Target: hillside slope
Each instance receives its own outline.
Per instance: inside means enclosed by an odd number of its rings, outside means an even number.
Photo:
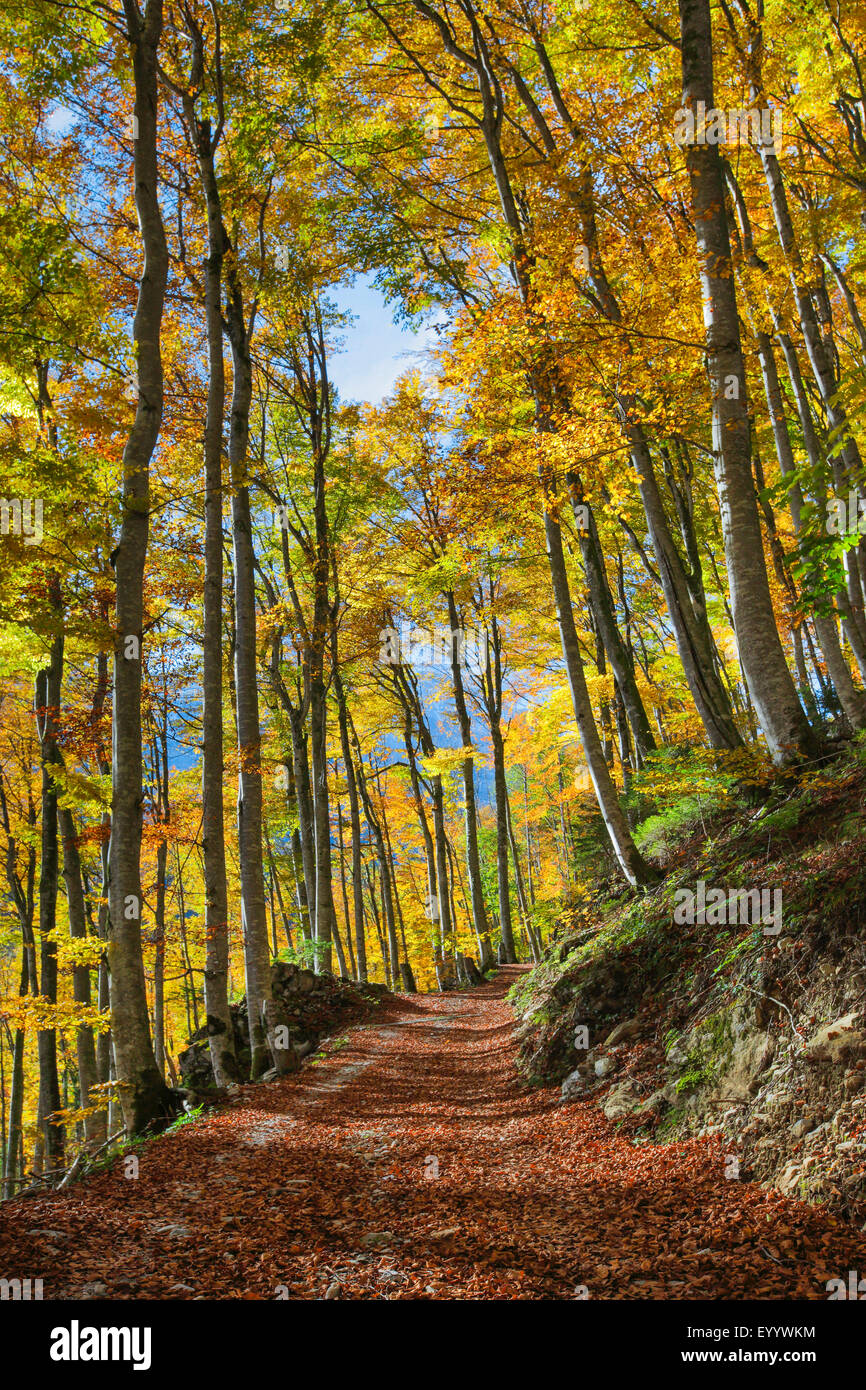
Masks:
[[[715,1136],[723,1143],[732,1177],[773,1183],[785,1193],[828,1204],[860,1225],[866,1218],[866,848],[864,751],[859,742],[834,764],[779,785],[756,810],[749,796],[729,796],[712,814],[704,808],[653,823],[645,833],[665,874],[662,885],[642,897],[612,897],[597,886],[564,913],[557,936],[541,965],[512,991],[521,1023],[520,1068],[535,1083],[561,1083],[566,1099],[593,1098],[624,1133],[651,1144],[686,1135]],[[744,900],[735,890],[763,893],[761,920],[755,921],[758,896]]]

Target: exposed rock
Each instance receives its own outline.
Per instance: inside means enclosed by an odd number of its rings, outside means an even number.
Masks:
[[[643,1106],[643,1098],[633,1081],[624,1081],[611,1088],[603,1104],[603,1112],[608,1120],[616,1120],[633,1113]]]
[[[774,1046],[772,1038],[760,1032],[748,1034],[744,1033],[734,1039],[729,1063],[719,1082],[718,1098],[724,1100],[745,1100],[755,1093],[762,1073],[768,1065],[773,1056]]]
[[[843,1016],[817,1030],[807,1042],[804,1049],[805,1054],[811,1061],[839,1063],[848,1059],[866,1056],[866,1034],[860,1025],[862,1021],[862,1013],[858,1011]]]
[[[590,1084],[590,1079],[585,1066],[578,1068],[565,1078],[561,1087],[561,1093],[563,1101],[568,1101],[580,1098],[584,1095]]]
[[[608,1054],[600,1057],[595,1060],[593,1064],[595,1075],[600,1078],[606,1077],[614,1072],[618,1069],[618,1061],[615,1057]]]
[[[271,981],[275,1007],[275,1024],[288,1030],[288,1047],[280,1050],[277,1060],[280,1064],[269,1069],[261,1079],[272,1080],[277,1076],[297,1071],[303,1058],[315,1049],[323,1038],[341,1027],[366,1017],[374,1004],[387,992],[383,986],[342,981],[330,975],[319,975],[290,963],[276,962],[271,965]],[[222,1026],[210,1018],[207,1025],[193,1034],[186,1049],[178,1057],[182,1083],[197,1104],[216,1097],[209,1045],[209,1034]],[[246,1001],[242,1000],[229,1008],[241,1081],[249,1075],[250,1055]]]
[[[392,1243],[394,1239],[394,1234],[389,1231],[383,1231],[381,1232],[368,1232],[361,1237],[360,1243],[363,1249],[373,1249],[383,1247]]]
[[[643,1108],[650,1112],[659,1114],[670,1108],[676,1102],[676,1088],[672,1083],[654,1091],[645,1102]]]
[[[634,1018],[618,1023],[602,1044],[606,1048],[613,1047],[619,1043],[632,1039],[640,1030],[640,1023],[638,1019]]]
[[[801,1118],[790,1126],[789,1133],[793,1139],[799,1139],[808,1134],[813,1127],[813,1120],[806,1118]]]
[[[776,1180],[776,1186],[786,1195],[795,1195],[799,1190],[802,1178],[802,1172],[800,1166],[795,1163],[789,1163]]]

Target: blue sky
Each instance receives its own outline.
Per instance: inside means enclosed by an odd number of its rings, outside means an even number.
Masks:
[[[330,363],[332,379],[339,388],[341,400],[378,402],[391,391],[398,376],[413,366],[423,366],[425,348],[436,340],[432,327],[416,332],[394,323],[391,309],[385,305],[382,295],[373,285],[371,276],[359,276],[352,287],[340,287],[332,296],[339,308],[352,314],[355,320],[343,330],[344,350]],[[46,126],[53,134],[64,134],[74,125],[75,114],[60,104],[47,118]]]
[[[436,340],[432,327],[416,332],[393,322],[392,313],[369,277],[360,277],[352,287],[340,289],[334,297],[339,307],[354,315],[354,321],[344,329],[345,347],[330,364],[331,374],[343,401],[351,400],[377,402],[390,392],[398,376],[411,367],[424,367],[426,348]]]

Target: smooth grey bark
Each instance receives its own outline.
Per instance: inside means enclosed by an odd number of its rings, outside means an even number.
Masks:
[[[570,492],[573,507],[586,506],[587,525],[580,525],[584,514],[576,512],[577,532],[593,617],[605,653],[621,689],[642,759],[657,747],[637,685],[633,658],[618,625],[613,600],[604,565],[604,559],[594,513],[572,474]]]
[[[367,981],[367,959],[364,926],[365,918],[363,894],[360,811],[357,782],[349,733],[345,687],[340,666],[336,614],[331,623],[331,656],[335,697],[336,697],[342,759],[346,777],[349,806],[349,823],[351,839],[353,904],[357,979],[363,982]]]
[[[57,740],[63,666],[64,641],[57,575],[49,576],[49,588],[58,629],[52,639],[49,665],[37,674],[34,703],[41,762],[41,832],[38,898],[38,926],[40,969],[39,994],[52,1006],[56,1005],[58,976],[56,932],[56,914],[59,873],[58,844],[58,802],[56,776],[61,764]],[[37,1036],[39,1079],[38,1115],[49,1169],[57,1170],[63,1167],[65,1136],[63,1124],[51,1123],[50,1117],[61,1108],[57,1055],[56,1028],[39,1028]]]
[[[309,759],[309,751],[306,718],[309,707],[309,683],[305,670],[303,682],[307,693],[294,699],[289,692],[281,665],[281,652],[284,632],[280,626],[272,635],[268,674],[270,687],[288,722],[292,747],[292,759],[287,798],[290,808],[296,812],[297,822],[292,838],[293,861],[302,935],[313,946],[313,907],[316,895],[315,841],[313,798]],[[262,578],[271,608],[276,604],[276,593],[269,579],[262,572]],[[284,558],[286,562],[286,571],[293,594],[294,586],[288,561],[286,541],[283,535]]]
[[[26,848],[26,873],[23,883],[17,867],[18,845],[12,830],[2,773],[0,769],[0,817],[6,837],[5,866],[7,884],[19,918],[22,948],[19,987],[19,995],[38,995],[39,987],[33,926],[35,908],[36,852],[32,836],[36,825],[36,808],[29,795],[27,820],[31,838]],[[12,1045],[12,1065],[7,1132],[3,1171],[3,1197],[12,1196],[23,1168],[23,1108],[26,1077],[24,1068],[26,1034],[24,1028],[16,1028]]]
[[[587,765],[604,822],[619,865],[628,882],[634,887],[648,885],[656,880],[657,874],[643,859],[634,843],[604,756],[587,687],[571,601],[560,526],[547,507],[544,519],[549,561],[561,641],[577,724]]]
[[[858,446],[853,437],[830,346],[821,329],[815,303],[815,285],[811,283],[804,264],[791,215],[782,171],[773,143],[759,138],[758,148],[779,239],[788,266],[789,276],[809,362],[827,418],[828,429],[836,441],[828,452],[837,494],[847,499],[848,488],[862,488],[864,481],[863,463]],[[845,563],[847,574],[849,610],[848,625],[856,628],[859,647],[866,647],[866,600],[864,596],[864,546],[862,540],[857,547],[846,552]],[[762,83],[760,25],[753,25],[753,41],[747,49],[747,63],[752,101],[765,103]],[[842,278],[843,291],[855,326],[862,328],[856,308]]]
[[[429,780],[433,820],[433,839],[435,854],[436,888],[435,897],[430,904],[430,911],[438,914],[440,946],[442,957],[455,938],[454,918],[450,900],[447,832],[445,816],[444,792],[441,774],[434,774]],[[430,727],[425,715],[415,675],[407,665],[401,664],[392,668],[393,684],[405,709],[410,709],[418,733],[421,750],[425,757],[432,758],[436,750]]]
[[[762,331],[756,335],[767,403],[778,461],[783,477],[791,479],[788,491],[789,510],[795,535],[799,544],[802,533],[802,515],[805,503],[800,485],[796,477],[796,468],[775,356],[770,335]],[[815,614],[812,619],[828,671],[845,714],[854,729],[866,728],[866,695],[855,687],[849,667],[842,650],[834,617]]]
[[[311,681],[310,722],[310,737],[313,778],[313,823],[315,839],[315,877],[314,944],[316,970],[325,973],[332,973],[332,943],[336,927],[333,893],[330,812],[326,748],[326,688],[322,674],[317,672]]]
[[[788,334],[779,331],[777,337],[784,356],[803,437],[803,442],[815,479],[820,479],[823,457],[823,451],[817,433],[796,350]],[[855,656],[862,679],[866,680],[866,637],[854,611],[848,589],[842,586],[835,595],[836,603],[842,622],[844,634]],[[821,514],[825,511],[826,497],[822,486],[816,491],[815,500]],[[845,558],[849,574],[853,557],[849,551]]]
[[[261,734],[258,702],[253,544],[249,494],[246,484],[240,480],[245,456],[246,414],[250,401],[245,389],[250,360],[235,362],[235,394],[242,394],[237,417],[233,408],[235,455],[233,462],[234,489],[232,507],[236,623],[235,676],[239,766],[237,825],[240,872],[246,992],[251,1052],[250,1076],[254,1080],[269,1068],[269,1035],[275,1025],[272,1004],[262,845],[262,807]],[[236,434],[243,429],[244,441],[242,448]]]
[[[112,743],[112,820],[109,853],[109,960],[112,1032],[119,1095],[127,1133],[136,1134],[172,1116],[176,1109],[156,1063],[151,1041],[141,935],[142,897],[140,866],[142,823],[142,732],[141,709],[144,571],[148,542],[150,495],[149,466],[159,435],[163,411],[163,375],[160,338],[168,266],[167,246],[158,197],[157,127],[158,93],[157,53],[163,26],[163,0],[148,0],[143,17],[135,0],[122,0],[133,63],[137,133],[134,146],[135,199],[145,258],[133,323],[138,382],[135,418],[123,453],[122,516],[119,543],[115,553],[116,581]]]
[[[298,831],[301,847],[301,855],[310,942],[314,937],[314,908],[316,892],[315,835],[312,784],[310,771],[308,735],[304,718],[300,710],[292,706],[289,714],[293,762],[293,775],[298,816]]]
[[[832,271],[845,301],[851,324],[855,331],[862,350],[866,353],[866,326],[863,321],[856,298],[850,286],[848,279],[836,260],[825,251],[821,253],[821,259],[825,266]]]
[[[391,839],[386,810],[377,772],[377,782],[382,810],[382,826],[389,867],[390,883],[393,895],[393,904],[397,922],[402,950],[399,966],[399,974],[405,993],[417,993],[417,986],[410,962],[408,945],[406,940],[405,925],[397,882],[397,863]]]
[[[403,704],[404,718],[403,726],[404,742],[410,774],[410,781],[416,814],[421,829],[424,846],[427,875],[427,895],[425,903],[425,911],[431,921],[432,937],[437,938],[437,920],[434,915],[433,906],[437,901],[437,880],[436,857],[434,842],[430,829],[421,789],[421,779],[419,774],[413,736],[413,722],[412,711],[408,704]],[[438,948],[441,952],[441,941]]]
[[[612,398],[638,480],[638,485],[662,590],[689,689],[712,746],[735,749],[742,744],[728,696],[713,661],[711,632],[703,604],[694,602],[695,579],[699,577],[699,560],[694,552],[697,575],[689,575],[676,546],[658,486],[646,431],[636,415],[634,395],[614,390]],[[569,182],[569,196],[580,222],[596,309],[612,326],[622,322],[621,309],[606,272],[598,235],[592,170],[585,158],[585,143],[565,101],[549,55],[536,26],[530,17],[528,26],[552,103],[570,139],[578,164],[578,176]],[[547,157],[558,161],[560,154],[555,136],[530,91],[511,64],[510,71],[519,96],[537,128]],[[622,651],[618,649],[603,606],[597,606],[596,615],[608,655],[631,712],[635,697]],[[517,244],[523,244],[524,233],[513,195],[508,199],[500,187],[500,201]],[[591,556],[591,530],[581,541],[582,556],[596,569],[599,558]],[[638,721],[634,725],[641,756],[648,729],[635,709]],[[499,133],[488,117],[484,126],[489,149],[492,135]],[[493,165],[497,183],[507,178],[504,163]],[[571,470],[566,477],[571,491],[580,486],[577,474]],[[566,394],[555,379],[550,383],[566,407]],[[522,284],[524,303],[531,303],[530,285]],[[514,260],[518,281],[523,280],[519,257]],[[478,44],[479,53],[487,53],[486,46]]]
[[[318,302],[302,312],[298,338],[290,343],[288,353],[296,388],[294,404],[309,442],[313,469],[313,537],[293,531],[305,550],[312,583],[312,621],[303,627],[306,686],[309,696],[315,859],[315,892],[313,913],[316,969],[331,973],[331,945],[337,925],[334,903],[327,756],[327,687],[324,665],[336,608],[331,604],[330,581],[333,560],[327,504],[326,466],[331,444],[331,395],[324,327]],[[292,584],[294,603],[298,601]]]
[[[515,878],[515,884],[519,908],[532,958],[536,963],[540,961],[542,953],[541,945],[532,922],[530,905],[528,900],[520,857],[515,835],[509,795],[506,786],[506,806],[509,841]]]
[[[387,949],[385,936],[382,930],[379,908],[377,904],[374,882],[378,862],[374,860],[372,866],[365,862],[365,873],[367,881],[370,906],[379,946],[384,978],[388,989],[393,988],[393,981],[391,973],[389,953]]]
[[[267,824],[265,822],[265,848],[268,864],[269,879],[276,897],[287,945],[291,952],[294,948],[292,929],[289,916],[286,909],[280,877],[278,873],[275,858]]]
[[[692,550],[693,571],[690,575],[680,555],[664,505],[646,432],[635,412],[635,399],[627,393],[616,392],[613,398],[636,476],[657,569],[653,576],[660,584],[688,686],[712,747],[735,749],[742,745],[728,695],[714,663],[712,637],[704,603],[699,560],[696,549]],[[577,203],[590,265],[589,274],[601,314],[613,326],[622,322],[621,308],[606,273],[598,238],[592,181],[589,169],[584,167]],[[609,619],[601,602],[595,612],[612,667],[631,707],[635,694],[629,690],[628,670],[612,638],[608,640]],[[644,726],[632,724],[640,732],[639,747],[643,756]],[[547,79],[561,100],[552,72]],[[569,474],[569,486],[574,493],[574,478]]]
[[[746,375],[742,352],[725,197],[725,179],[719,150],[716,144],[694,142],[685,147],[705,321],[707,366],[712,400],[714,461],[732,613],[739,652],[749,689],[773,760],[778,764],[818,754],[819,742],[803,712],[781,644],[770,593],[752,473]],[[700,100],[709,111],[714,105],[712,39],[709,0],[679,0],[684,107],[693,109]]]
[[[461,47],[450,24],[421,0],[412,0],[419,13],[434,24],[446,53],[472,72],[481,102],[481,115],[472,117],[484,142],[503,217],[511,239],[511,273],[525,312],[531,342],[539,338],[551,348],[545,325],[539,321],[531,274],[531,259],[524,226],[509,176],[501,140],[505,111],[503,88],[496,74],[481,17],[469,2],[462,6],[471,31],[471,52]],[[559,520],[550,511],[555,479],[542,477],[547,547],[564,656],[577,721],[600,808],[618,863],[631,885],[653,881],[655,873],[643,860],[631,836],[603,755],[585,679],[575,625]],[[552,422],[563,395],[552,360],[537,361],[527,375],[527,385],[536,406],[536,428],[540,434],[552,433]],[[554,80],[551,91],[555,101],[558,90]],[[542,46],[537,45],[541,59],[547,59]],[[521,95],[529,91],[524,83]]]
[[[855,486],[863,481],[862,461],[856,442],[850,435],[848,416],[839,391],[839,383],[817,316],[812,291],[793,225],[781,168],[773,143],[760,138],[757,145],[780,243],[788,264],[789,276],[809,362],[827,417],[829,427],[839,441],[835,451],[843,461],[846,481]],[[752,100],[762,100],[759,73],[752,72]]]
[[[69,807],[59,806],[58,812],[63,858],[63,873],[66,891],[70,936],[77,940],[87,940],[87,916],[78,842],[72,812]],[[79,1079],[80,1105],[85,1108],[92,1104],[91,1093],[99,1081],[94,1033],[91,1026],[82,1023],[76,1030],[76,1048]],[[92,1005],[91,972],[88,965],[74,965],[72,972],[73,1000],[87,1009]],[[94,1114],[86,1116],[84,1122],[85,1145],[96,1148],[106,1140],[106,1112],[100,1109]]]
[[[349,904],[346,870],[346,863],[343,813],[341,799],[337,798],[337,840],[340,870],[340,880],[346,935],[346,944],[349,961],[350,978],[357,981],[359,977],[357,970],[353,940],[353,924]]]
[[[620,412],[638,482],[659,579],[689,689],[712,747],[736,749],[742,744],[728,696],[713,661],[712,636],[705,611],[695,611],[691,584],[672,534],[656,477],[649,446],[642,426],[629,419],[630,402],[620,401]]]
[[[156,1062],[162,1076],[166,1076],[165,1011],[165,967],[166,945],[165,917],[166,895],[166,877],[168,850],[167,841],[163,838],[157,846],[156,865],[156,896],[154,915],[153,945],[154,949],[153,968],[153,1043]]]
[[[502,645],[499,625],[494,614],[491,619],[480,688],[490,733],[494,768],[494,789],[496,824],[497,887],[501,940],[506,962],[510,964],[516,963],[517,955],[513,932],[508,864],[509,848],[509,824],[508,801],[502,726]]]
[[[226,324],[232,353],[233,375],[229,436],[229,460],[232,488],[232,545],[235,619],[234,678],[239,771],[238,778],[237,824],[246,993],[251,1054],[250,1079],[257,1079],[271,1064],[288,1069],[287,1050],[275,1047],[274,1035],[277,1019],[272,994],[263,855],[263,797],[256,633],[255,558],[247,464],[252,378],[250,344],[256,306],[247,321],[241,284],[233,258],[229,258]]]
[[[473,921],[480,957],[481,969],[487,968],[493,959],[489,941],[487,917],[483,889],[478,841],[478,828],[474,773],[474,756],[468,756],[461,761],[464,798],[465,853]],[[467,706],[461,661],[463,643],[453,635],[463,630],[453,591],[449,590],[445,595],[448,611],[450,633],[452,685],[462,748],[472,748],[471,720]]]
[[[376,845],[381,877],[381,889],[383,913],[387,944],[390,979],[396,983],[400,973],[399,947],[394,906],[394,886],[392,881],[390,860],[381,822],[374,807],[370,793],[359,740],[354,726],[349,717],[349,728],[355,753],[357,785],[363,806],[366,820]]]
[[[205,68],[203,35],[187,13],[188,31],[192,46],[190,88],[181,95],[185,122],[195,153],[206,207],[208,254],[204,264],[204,304],[208,357],[208,389],[204,438],[204,572],[202,638],[202,848],[205,897],[205,944],[204,999],[211,1062],[217,1088],[240,1079],[228,998],[229,924],[223,792],[225,770],[223,724],[223,438],[226,392],[223,352],[222,286],[224,259],[230,245],[223,220],[221,199],[214,160],[224,125],[221,118],[214,131],[210,119],[200,118],[196,108]],[[217,36],[215,58],[217,88],[222,105],[221,55]]]

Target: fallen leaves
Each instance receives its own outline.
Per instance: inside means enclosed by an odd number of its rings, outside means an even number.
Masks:
[[[372,1026],[352,1028],[343,1047],[319,1067],[263,1086],[241,1088],[237,1103],[140,1149],[139,1178],[126,1180],[121,1163],[60,1193],[5,1203],[0,1265],[4,1277],[43,1277],[45,1298],[88,1298],[97,1283],[108,1299],[279,1299],[397,1299],[532,1300],[590,1298],[639,1299],[826,1298],[825,1281],[866,1265],[863,1236],[837,1218],[762,1188],[725,1179],[722,1151],[709,1140],[634,1146],[589,1103],[562,1107],[557,1092],[526,1088],[514,1072],[513,1016],[503,997],[515,971],[504,969],[493,982],[469,994],[407,998],[388,1003]]]

